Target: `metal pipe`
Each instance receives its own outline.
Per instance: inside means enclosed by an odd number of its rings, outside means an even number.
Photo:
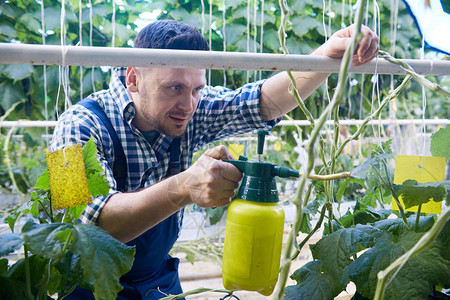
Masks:
[[[420,119],[401,119],[393,120],[385,119],[381,120],[381,125],[389,125],[393,124],[398,125],[422,125],[422,122],[426,125],[445,125],[450,124],[450,119],[426,119],[423,121]],[[17,127],[23,128],[28,127],[54,127],[57,125],[57,121],[2,121],[0,124],[0,128]],[[276,126],[308,126],[310,125],[309,121],[305,120],[295,120],[291,121],[287,120],[283,120]],[[342,120],[338,123],[343,126],[361,125],[365,120]],[[372,120],[368,122],[368,125],[380,125],[380,120]],[[334,120],[328,120],[325,124],[330,126],[334,125]]]
[[[87,66],[121,66],[130,67],[134,66],[149,67],[218,69],[276,71],[296,71],[334,73],[339,71],[340,60],[322,56],[302,55],[292,55],[257,53],[202,51],[172,50],[164,49],[146,49],[99,47],[42,45],[11,43],[0,43],[0,64],[62,65]],[[403,59],[419,74],[441,76],[450,74],[450,61],[436,60],[423,60]],[[361,66],[351,66],[350,73],[392,74],[401,75],[406,73],[397,65],[392,64],[382,59],[376,59]]]

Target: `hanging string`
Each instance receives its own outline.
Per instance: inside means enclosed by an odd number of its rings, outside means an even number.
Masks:
[[[210,49],[212,52],[212,0],[209,0],[209,41]],[[211,69],[209,69],[208,78],[208,85],[211,85]]]
[[[116,27],[115,29],[116,9],[116,1],[114,0],[112,0],[113,5],[112,22],[112,40],[111,47],[115,47],[115,33]],[[111,67],[111,78],[113,75],[114,71],[114,67]]]
[[[254,48],[254,53],[257,53],[257,16],[258,1],[256,0],[254,0],[254,13],[253,22],[254,20],[253,26],[254,36],[253,34],[254,42],[253,40]],[[254,78],[252,79],[256,80],[257,76],[257,72],[255,69],[254,74]]]
[[[226,0],[223,0],[223,15],[222,13],[223,20],[223,24],[222,28],[223,32],[223,51],[226,52]],[[224,68],[223,73],[223,84],[225,88],[227,83],[226,71]]]
[[[201,17],[202,21],[201,32],[202,36],[204,36],[205,22],[205,7],[204,0],[201,0],[201,8],[202,6]]]
[[[82,0],[79,0],[79,43],[81,47],[82,45]],[[80,100],[84,99],[83,98],[83,68],[81,65],[79,70],[80,72],[80,84],[79,82],[80,88]]]
[[[93,44],[93,9],[91,0],[89,0],[89,8],[90,26],[89,37],[90,41],[90,45],[92,48]],[[96,92],[94,79],[95,79],[95,75],[94,77],[95,72],[95,68],[96,67],[92,66],[91,71],[91,75],[92,91],[95,92]]]
[[[377,100],[379,106],[380,104],[379,80],[379,76],[377,73],[378,59],[376,58],[375,72],[372,78],[373,78],[371,106],[371,114],[373,111],[375,97]],[[377,0],[373,0],[373,14],[374,18],[373,25],[373,31],[380,37],[380,13],[378,5],[376,1]],[[381,126],[382,128],[381,119],[381,113],[379,116],[379,120],[378,127],[374,122],[372,125],[372,129],[374,136],[378,136],[377,140],[380,148],[382,144],[381,137]],[[375,126],[377,126],[377,131],[375,131]]]
[[[391,0],[391,7],[395,7],[393,11],[391,9],[390,20],[390,33],[391,37],[390,44],[391,55],[395,57],[396,39],[397,32],[398,14],[398,10],[399,0]],[[395,75],[391,74],[391,77],[390,88],[392,92],[394,89],[394,76]]]
[[[327,99],[329,104],[331,100],[329,96],[328,89],[328,77],[324,82],[323,88],[322,107],[326,107],[325,101],[326,101]],[[325,23],[325,15],[326,7],[325,0],[322,0],[323,5],[322,14],[322,24],[324,32],[324,44],[328,39],[328,35]]]
[[[48,121],[48,110],[47,97],[48,99],[47,90],[47,82],[46,65],[43,65],[43,69],[44,91],[44,112],[45,120]],[[46,33],[44,5],[44,0],[40,0],[41,10],[41,15],[42,43],[44,46],[46,43]],[[49,128],[46,124],[45,129],[46,137],[45,137],[47,149],[49,146]]]
[[[426,90],[424,85],[422,85],[422,114],[421,135],[421,148],[420,154],[421,156],[425,156],[425,146],[426,142],[425,138],[426,130],[425,118],[426,110],[426,105],[427,99],[426,94]],[[422,35],[422,46],[420,50],[420,59],[423,60],[425,59],[425,50],[424,35]]]
[[[263,44],[264,26],[264,0],[261,0],[261,16],[260,41],[260,52],[262,55],[263,51]],[[263,79],[262,78],[262,71],[259,71],[259,80]]]
[[[249,54],[250,50],[250,0],[247,0],[247,51]],[[248,69],[247,72],[246,82],[249,82],[250,72]]]
[[[65,61],[66,55],[68,49],[66,46],[66,36],[65,17],[66,13],[65,6],[65,0],[62,0],[61,11],[61,15],[60,20],[61,18],[60,31],[62,58],[62,65],[59,66],[59,82],[56,103],[56,114],[59,119],[59,110],[58,106],[59,102],[60,88],[62,84],[65,97],[65,107],[66,111],[70,104],[70,96],[69,89],[70,91],[69,80],[69,75],[70,67],[66,65]]]

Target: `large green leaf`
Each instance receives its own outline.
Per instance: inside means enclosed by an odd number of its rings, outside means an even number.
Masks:
[[[7,271],[8,267],[8,259],[4,258],[0,259],[0,276],[5,275]]]
[[[83,281],[88,285],[93,287],[93,292],[96,299],[116,299],[117,294],[122,288],[119,282],[119,278],[124,274],[130,270],[134,259],[135,249],[124,244],[115,239],[99,227],[90,225],[78,224],[73,229],[74,241],[71,250],[74,255],[80,256],[80,264],[83,270]]]
[[[87,181],[89,190],[92,197],[102,196],[106,197],[109,193],[109,185],[104,175],[105,174],[96,173],[92,174],[87,175]]]
[[[41,23],[40,22],[33,14],[29,13],[25,13],[19,18],[19,22],[20,22],[30,31],[36,33],[38,33],[38,31],[41,27]]]
[[[368,248],[372,247],[384,233],[380,230],[370,225],[356,225],[356,227],[342,229],[322,238],[318,243],[310,246],[314,258],[323,262],[323,271],[329,274],[339,286],[343,277],[345,267],[353,261],[351,257],[357,253],[361,246]]]
[[[438,131],[433,134],[432,133],[431,139],[430,150],[433,156],[444,157],[445,157],[450,160],[450,126],[448,125],[444,128],[442,128]]]
[[[292,20],[293,24],[292,25],[293,30],[297,36],[301,37],[305,35],[309,31],[315,28],[318,28],[321,24],[320,22],[315,19],[308,16],[301,15],[301,16]]]
[[[20,101],[26,98],[26,95],[22,88],[20,88],[18,84],[14,85],[10,83],[12,82],[4,79],[4,83],[0,83],[0,94],[2,97],[0,102],[0,106],[6,111],[12,107],[15,103]]]
[[[402,234],[407,230],[405,224],[401,218],[396,218],[394,219],[387,219],[383,220],[373,223],[373,226],[385,232],[387,232],[395,236],[398,236]],[[429,230],[433,225],[436,219],[432,216],[424,216],[420,218],[418,226],[418,232],[425,232]],[[413,228],[416,222],[416,216],[412,216],[407,219],[407,221],[409,228]]]
[[[437,240],[432,246],[407,261],[397,275],[386,288],[385,299],[405,300],[414,299],[425,299],[432,291],[432,287],[439,284],[448,285],[450,280],[450,264],[440,254],[441,243]],[[397,241],[392,235],[386,235],[378,241],[374,247],[361,255],[350,265],[345,269],[345,273],[356,285],[358,292],[365,297],[369,298],[373,298],[377,283],[377,273],[387,267],[399,257],[415,245],[418,240],[422,237],[423,233],[407,232],[399,237]]]
[[[55,223],[51,224],[30,224],[23,228],[22,234],[26,243],[31,251],[43,257],[56,260],[60,259],[66,254],[63,250],[66,242],[69,238],[70,241],[69,235],[73,229],[73,225],[62,223]]]
[[[100,172],[104,171],[99,162],[96,156],[97,152],[96,144],[95,143],[92,137],[91,137],[87,143],[83,146],[82,151],[83,158],[85,166],[85,170],[87,174]]]
[[[336,286],[335,282],[330,274],[321,272],[322,265],[322,261],[312,261],[295,271],[290,277],[298,282],[293,286],[287,286],[285,292],[285,299],[290,300],[298,300],[302,299],[315,300],[332,299],[339,294],[342,290],[341,286]]]
[[[0,35],[4,35],[10,38],[14,37],[15,33],[15,29],[12,25],[6,24],[0,24]]]
[[[401,195],[406,209],[415,206],[426,203],[432,200],[435,202],[440,202],[447,196],[447,189],[450,189],[450,181],[438,182],[419,183],[415,180],[405,180],[402,185],[395,185],[394,187],[396,191],[399,196]]]
[[[359,201],[358,200],[353,209],[353,212],[348,211],[344,216],[340,218],[341,224],[346,228],[356,224],[366,224],[371,223],[387,218],[391,213],[391,211],[383,209],[377,210],[369,206],[364,204]]]
[[[5,234],[1,234],[0,237],[0,257],[7,255],[13,252],[18,249],[22,246],[24,241],[23,240],[19,235],[12,233],[9,233]]]
[[[99,162],[96,156],[97,152],[97,149],[92,137],[91,137],[88,142],[84,145],[82,150],[83,158],[85,165],[85,169],[89,190],[92,196],[96,197],[101,195],[106,197],[109,193],[109,185],[104,175],[104,171]]]

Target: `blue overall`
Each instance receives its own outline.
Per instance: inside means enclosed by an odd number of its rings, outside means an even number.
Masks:
[[[171,257],[168,253],[178,237],[183,215],[183,211],[174,214],[150,229],[140,236],[126,244],[130,246],[136,246],[136,253],[134,262],[131,270],[120,278],[120,282],[124,289],[119,292],[117,299],[158,299],[164,297],[169,294],[180,294],[182,291],[178,275],[178,266],[179,262],[178,258]],[[128,167],[126,162],[126,158],[117,135],[108,118],[97,102],[87,98],[77,103],[93,112],[98,118],[101,124],[107,128],[113,143],[115,156],[112,168],[117,185],[119,191],[125,191],[125,185]],[[180,138],[175,138],[169,148],[170,154],[170,164],[166,177],[174,175],[181,171],[180,157]],[[71,294],[63,299],[76,300],[94,299],[93,294],[89,291],[77,286]]]

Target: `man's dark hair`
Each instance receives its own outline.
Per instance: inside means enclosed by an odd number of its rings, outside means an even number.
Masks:
[[[172,49],[187,50],[210,50],[209,46],[206,40],[198,30],[192,27],[177,21],[171,20],[159,20],[148,25],[139,32],[134,42],[134,48]]]

